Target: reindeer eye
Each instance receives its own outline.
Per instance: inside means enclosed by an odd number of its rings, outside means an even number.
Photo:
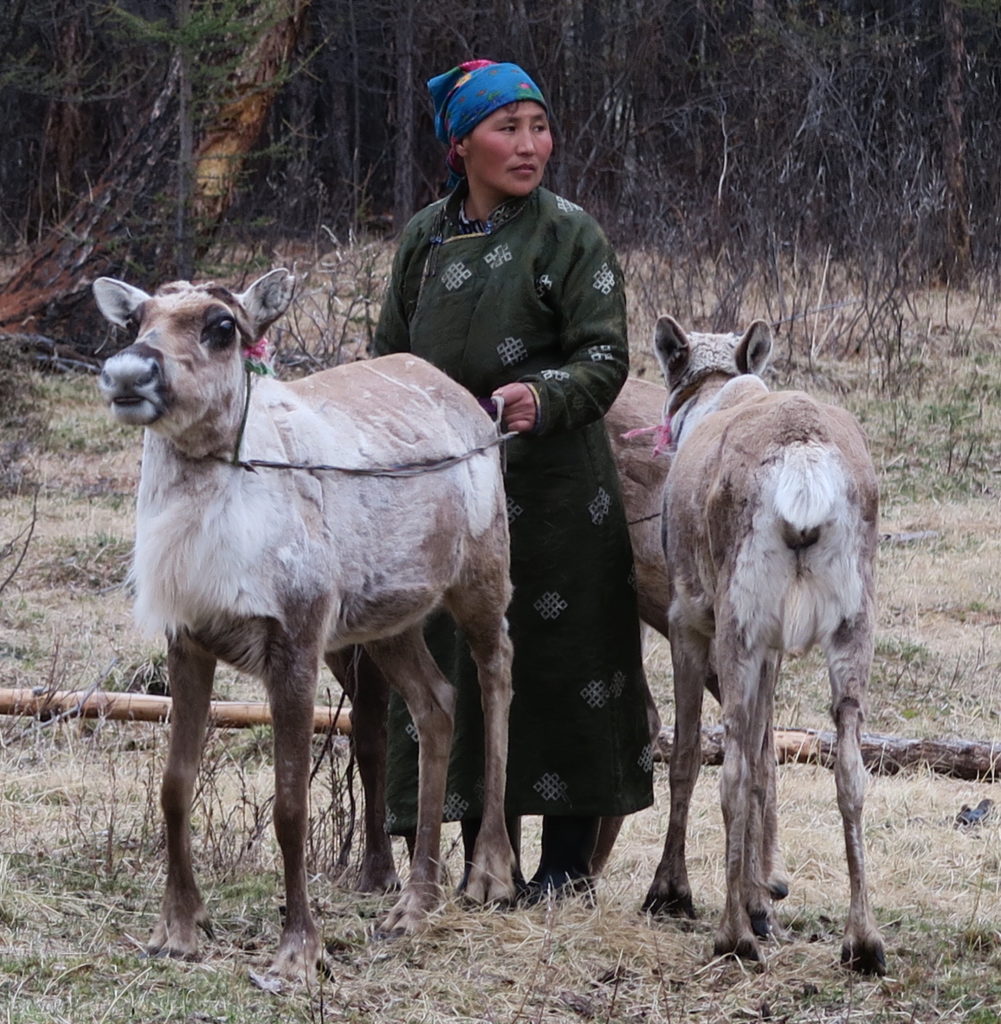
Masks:
[[[226,348],[233,343],[236,332],[236,325],[234,319],[228,316],[222,316],[211,321],[204,326],[202,333],[202,341],[211,348],[218,349]]]

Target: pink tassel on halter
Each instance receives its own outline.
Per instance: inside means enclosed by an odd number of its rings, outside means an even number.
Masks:
[[[670,418],[656,426],[630,430],[622,435],[622,439],[632,439],[636,437],[651,434],[655,434],[655,442],[652,453],[655,457],[660,455],[671,447],[672,440]]]
[[[268,350],[269,344],[266,336],[262,336],[253,345],[243,347],[242,352],[244,358],[248,358],[260,362],[267,362],[269,354]]]
[[[253,344],[242,348],[243,363],[246,371],[262,376],[274,376],[274,369],[270,361],[271,356],[267,337],[262,336]]]

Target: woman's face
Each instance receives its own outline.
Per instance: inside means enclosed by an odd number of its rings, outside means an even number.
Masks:
[[[485,206],[487,214],[507,198],[528,195],[539,185],[553,148],[553,141],[545,108],[535,101],[523,100],[501,107],[486,117],[455,148],[463,159],[470,195],[478,207]]]

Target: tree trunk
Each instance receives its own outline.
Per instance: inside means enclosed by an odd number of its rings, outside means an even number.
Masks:
[[[187,39],[190,20],[190,0],[176,0],[175,13],[176,27],[180,41],[176,48],[176,55],[179,71],[178,106],[178,149],[175,212],[175,242],[177,249],[177,267],[176,276],[182,279],[190,279],[194,270],[194,258],[189,199],[193,177],[193,152],[194,148],[193,129],[192,57],[190,45]]]
[[[146,694],[74,691],[53,691],[38,693],[29,689],[0,689],[0,714],[32,716],[47,720],[55,718],[104,718],[121,721],[163,722],[168,720],[172,706],[171,698]],[[273,718],[268,704],[256,702],[214,701],[210,703],[209,722],[219,728],[241,728],[271,724]],[[350,713],[336,708],[314,707],[314,732],[325,732],[331,729],[342,734],[349,734],[351,726]]]
[[[351,170],[352,226],[353,231],[356,235],[359,227],[359,212],[364,204],[360,156],[362,115],[361,109],[362,99],[361,46],[359,39],[355,4],[354,0],[348,0],[348,34],[350,42],[351,64],[352,68],[351,77]]]
[[[956,0],[941,0],[941,17],[944,37],[943,142],[943,160],[946,188],[945,250],[940,270],[941,283],[964,287],[971,271],[970,235],[963,127],[963,105],[966,53],[962,12]]]
[[[82,25],[83,16],[76,2],[61,5],[55,12],[59,25],[56,41],[56,66],[54,73],[59,82],[60,97],[49,100],[45,122],[42,159],[31,206],[26,213],[25,222],[49,224],[62,218],[70,185],[74,180],[74,165],[79,157],[82,141],[89,128],[82,113],[84,108],[82,79],[87,58]]]
[[[862,758],[867,768],[875,774],[893,775],[908,767],[924,767],[958,779],[996,781],[1001,777],[1001,743],[969,740],[915,739],[876,734],[861,735]],[[113,720],[159,722],[169,719],[172,698],[143,694],[96,691],[58,691],[38,692],[28,689],[0,689],[0,715],[28,715],[48,720],[57,717],[109,718]],[[809,729],[776,729],[773,736],[778,763],[820,764],[831,769],[835,764],[837,743],[835,733]],[[209,720],[218,727],[239,728],[271,723],[271,712],[267,704],[254,702],[213,702]],[[319,706],[314,709],[314,732],[333,730],[347,735],[351,731],[350,712]],[[703,764],[723,764],[723,727],[713,726],[702,729]],[[655,745],[655,761],[669,762],[673,745],[672,730],[663,728]]]
[[[401,231],[414,211],[414,124],[415,120],[414,103],[414,47],[415,43],[414,0],[401,0],[401,5],[396,15],[396,118],[393,222],[396,233]]]
[[[272,5],[266,3],[261,6],[262,29],[253,47],[245,53],[231,76],[221,107],[195,148],[193,175],[194,214],[201,231],[200,254],[204,253],[206,241],[217,229],[233,195],[245,162],[265,127],[273,99],[281,85],[303,26],[304,16],[311,0],[280,0],[273,6],[282,8],[280,17],[271,17]]]
[[[142,118],[136,118],[133,127],[109,161],[109,171],[80,199],[64,220],[43,239],[26,262],[0,291],[0,331],[27,332],[61,337],[87,350],[106,332],[90,296],[90,286],[95,277],[118,271],[126,260],[156,269],[173,263],[168,233],[157,231],[143,215],[155,196],[168,189],[176,151],[176,109],[178,70],[176,62],[171,65],[162,88],[151,110]],[[138,203],[142,212],[134,216],[133,203]],[[89,345],[85,336],[92,331]]]

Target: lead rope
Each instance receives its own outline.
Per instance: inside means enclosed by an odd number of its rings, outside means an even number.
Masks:
[[[448,468],[499,445],[517,436],[517,432],[501,432],[504,399],[498,395],[492,397],[495,412],[490,413],[497,435],[488,442],[474,447],[461,454],[436,460],[428,460],[391,467],[348,467],[325,464],[292,463],[258,459],[241,460],[239,454],[249,413],[250,395],[253,374],[259,372],[245,362],[245,392],[244,405],[231,460],[218,459],[237,467],[253,472],[260,468],[271,469],[302,470],[320,472],[337,472],[350,475],[380,477],[409,477]],[[506,472],[506,448],[501,448],[501,472]]]
[[[249,364],[249,360],[244,359],[245,379],[245,392],[243,409],[238,429],[231,464],[236,465],[241,465],[239,455],[243,437],[249,413],[249,408],[253,370]]]
[[[505,440],[510,438],[516,436],[516,432],[502,433],[503,412],[505,404],[505,399],[499,394],[491,395],[491,399],[494,404],[494,410],[493,419],[498,438]],[[500,458],[502,475],[506,476],[507,470],[507,448],[506,445],[501,448]]]

